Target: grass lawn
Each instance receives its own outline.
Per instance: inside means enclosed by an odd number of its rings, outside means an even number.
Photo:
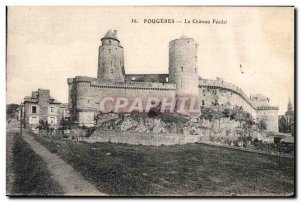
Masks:
[[[12,167],[15,177],[14,182],[12,186],[12,191],[11,195],[16,196],[25,196],[27,195],[34,196],[38,195],[43,196],[55,196],[62,195],[63,193],[62,189],[56,181],[52,177],[52,176],[47,168],[47,165],[40,156],[35,153],[27,142],[23,140],[21,136],[18,133],[14,138]]]
[[[51,152],[56,153],[63,159],[70,164],[88,180],[96,185],[100,191],[111,195],[198,195],[202,196],[209,195],[229,195],[233,193],[237,195],[293,195],[294,191],[294,160],[224,148],[199,144],[193,144],[155,147],[153,146],[136,146],[123,144],[97,143],[92,144],[67,141],[63,140],[54,140],[47,138],[35,136],[36,140],[48,148]]]

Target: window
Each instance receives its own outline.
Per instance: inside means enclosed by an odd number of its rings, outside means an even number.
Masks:
[[[110,73],[113,73],[113,69],[110,69]]]
[[[32,106],[32,112],[33,114],[37,113],[37,107],[36,106]]]
[[[181,72],[183,72],[183,67],[181,67]]]
[[[49,107],[49,112],[52,114],[56,113],[55,112],[55,107]]]
[[[202,101],[202,105],[205,105],[205,101],[203,99]]]
[[[195,73],[197,73],[197,68],[195,68]]]
[[[132,77],[131,80],[134,81],[135,79],[135,77]]]
[[[107,49],[109,50],[109,53],[111,53],[111,49]]]
[[[56,124],[56,117],[48,117],[48,123],[51,124]]]
[[[168,82],[168,77],[166,77],[166,82]]]
[[[39,122],[39,117],[33,116],[31,117],[29,117],[29,124],[38,124]]]
[[[112,65],[112,60],[111,62],[111,67]]]
[[[111,40],[109,40],[109,45],[111,45]]]

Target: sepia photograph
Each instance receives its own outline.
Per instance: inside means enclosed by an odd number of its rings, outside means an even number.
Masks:
[[[295,104],[295,8],[291,6],[234,6],[30,6],[6,6],[6,195],[10,197],[42,196],[131,197],[295,197],[296,172],[295,167]]]

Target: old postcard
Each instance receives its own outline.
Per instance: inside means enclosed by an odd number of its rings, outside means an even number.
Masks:
[[[294,7],[202,7],[198,6],[98,7],[20,7],[8,6],[7,11],[7,92],[7,163],[7,196],[141,196],[145,197],[160,196],[261,197],[295,197],[295,162],[294,63]]]

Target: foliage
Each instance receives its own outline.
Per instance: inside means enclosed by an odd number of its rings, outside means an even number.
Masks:
[[[6,118],[7,120],[13,117],[14,117],[15,114],[17,109],[19,108],[19,105],[17,104],[9,104],[7,105],[6,106]]]
[[[254,124],[254,121],[251,115],[245,111],[244,111],[242,107],[234,106],[233,108],[220,106],[221,105],[217,105],[217,106],[206,107],[202,107],[200,118],[208,120],[219,120],[219,122],[221,118],[229,118],[232,120],[239,121],[241,125],[242,121],[243,122],[248,125],[251,126]]]
[[[267,129],[267,126],[264,120],[260,120],[257,124],[258,129],[262,132]]]

